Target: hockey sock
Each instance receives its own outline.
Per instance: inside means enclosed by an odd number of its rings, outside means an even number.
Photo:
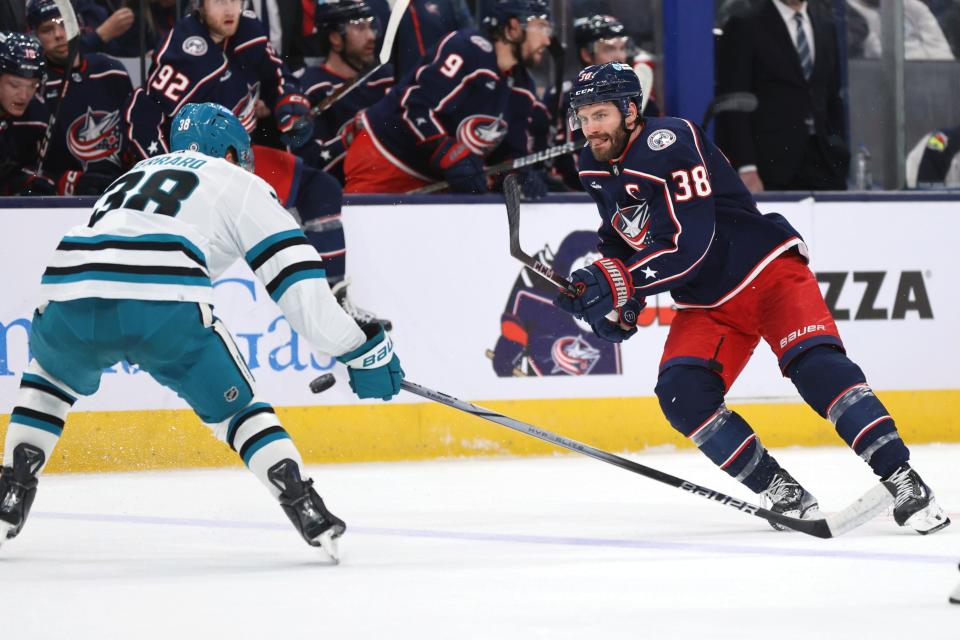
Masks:
[[[831,421],[844,442],[869,464],[875,473],[883,479],[909,459],[909,451],[900,437],[893,419],[869,386],[861,369],[839,350],[828,346],[818,346],[796,359],[789,366],[787,372],[805,401],[821,415]]]
[[[342,280],[345,274],[346,256],[345,240],[340,213],[327,217],[305,220],[303,226],[304,232],[307,239],[320,255],[327,275],[328,282],[332,285]]]
[[[308,240],[321,256],[327,276],[328,282],[332,285],[343,279],[345,272],[345,239],[341,220],[342,198],[342,188],[335,178],[327,173],[308,166],[303,166],[300,185],[296,196],[295,205],[303,223],[303,229]]]
[[[665,416],[674,428],[688,438],[713,462],[735,479],[757,493],[766,489],[780,466],[766,450],[748,423],[724,404],[724,386],[721,377],[700,366],[676,365],[662,372],[655,389]]]
[[[54,449],[63,431],[67,414],[77,398],[77,393],[45,371],[35,359],[28,366],[21,379],[16,405],[12,411],[4,446],[4,466],[12,466],[14,449],[21,443],[28,443],[41,449],[45,456],[45,465],[51,458]]]
[[[255,396],[248,405],[228,419],[212,427],[217,436],[228,444],[240,456],[244,463],[268,489],[274,497],[280,496],[280,490],[269,480],[268,473],[270,468],[283,459],[291,459],[302,467],[302,457],[287,432],[282,426],[271,405],[258,401]]]

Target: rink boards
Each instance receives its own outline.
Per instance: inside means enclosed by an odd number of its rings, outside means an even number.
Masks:
[[[668,296],[660,296],[643,317],[641,331],[618,351],[593,349],[577,326],[556,336],[551,365],[522,362],[519,369],[545,376],[496,377],[488,355],[499,337],[501,313],[515,302],[511,295],[520,267],[508,254],[505,210],[493,197],[470,202],[447,197],[391,202],[381,196],[353,200],[344,210],[352,298],[359,304],[394,320],[396,348],[409,379],[606,449],[619,451],[666,445],[689,446],[665,423],[653,393],[660,354],[673,313]],[[960,230],[956,196],[846,196],[761,202],[761,210],[783,212],[805,237],[825,296],[836,315],[845,345],[893,414],[909,442],[960,441],[959,305],[954,277],[959,264],[952,236]],[[538,441],[405,394],[391,403],[357,401],[351,397],[343,370],[327,355],[312,354],[246,267],[237,264],[216,283],[216,313],[230,329],[258,382],[260,395],[275,406],[309,462],[344,462],[506,454],[543,454],[552,450]],[[236,465],[236,455],[211,437],[180,399],[131,366],[119,364],[104,374],[99,395],[78,401],[50,469],[76,471]],[[0,210],[7,233],[0,237],[5,275],[0,304],[0,408],[7,413],[14,403],[18,381],[29,357],[26,337],[44,265],[65,230],[88,219],[89,200],[47,209],[36,199],[29,206]],[[768,447],[839,444],[831,426],[802,404],[791,384],[780,376],[773,354],[763,343],[731,391],[728,403],[752,422]],[[529,254],[547,246],[555,253],[571,232],[597,228],[596,207],[580,197],[523,206],[521,242]],[[309,380],[332,370],[340,382],[318,397],[308,391]]]

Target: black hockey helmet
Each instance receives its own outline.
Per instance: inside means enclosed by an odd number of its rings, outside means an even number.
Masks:
[[[45,71],[45,64],[42,47],[38,39],[33,36],[21,33],[11,32],[0,32],[0,74],[9,74],[25,78],[41,78]]]
[[[45,22],[52,20],[62,21],[62,16],[58,5],[52,0],[28,0],[26,7],[26,18],[30,30],[36,31],[39,26]]]
[[[588,66],[580,72],[570,92],[570,103],[568,113],[568,123],[572,131],[581,128],[576,113],[580,107],[603,102],[614,102],[625,118],[629,113],[629,103],[633,102],[637,106],[638,115],[642,110],[642,89],[637,73],[627,64],[613,62],[604,64]]]
[[[597,41],[611,39],[627,37],[624,26],[618,19],[612,16],[596,14],[588,17],[577,18],[574,22],[574,37],[577,48],[588,48]]]
[[[374,17],[372,9],[362,0],[316,0],[314,16],[314,22],[316,29],[320,32],[338,30],[344,25],[354,20],[360,20]]]
[[[523,24],[532,19],[543,19],[551,22],[550,5],[548,0],[496,0],[482,20],[482,26],[492,32],[506,25],[510,18],[516,18]]]

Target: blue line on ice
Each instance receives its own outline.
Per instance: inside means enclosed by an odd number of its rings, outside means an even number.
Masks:
[[[791,557],[810,557],[932,564],[948,563],[955,564],[957,560],[956,556],[924,554],[890,553],[852,550],[806,549],[708,543],[670,542],[651,540],[485,533],[354,526],[348,529],[349,534],[398,537],[530,544],[575,546],[605,548],[651,549],[684,552],[704,552],[735,555],[761,555]],[[42,519],[146,525],[177,526],[228,529],[284,530],[291,528],[289,524],[146,516],[52,512],[36,512],[32,517]]]

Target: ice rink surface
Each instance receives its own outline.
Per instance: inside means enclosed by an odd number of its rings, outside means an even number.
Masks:
[[[955,524],[928,538],[901,529],[886,515],[838,539],[821,540],[795,533],[776,533],[763,521],[591,459],[571,455],[532,459],[516,458],[310,467],[318,488],[332,510],[348,522],[340,566],[323,566],[253,476],[242,469],[97,475],[44,475],[31,518],[22,535],[0,549],[0,635],[17,639],[192,638],[659,638],[682,639],[891,638],[960,639],[960,606],[947,604],[948,594],[960,580],[960,445],[913,446],[913,464],[936,492]],[[838,510],[868,489],[873,478],[864,464],[845,448],[776,450],[776,458],[818,497],[824,511]],[[629,456],[650,466],[746,499],[750,495],[695,452],[647,452]]]

